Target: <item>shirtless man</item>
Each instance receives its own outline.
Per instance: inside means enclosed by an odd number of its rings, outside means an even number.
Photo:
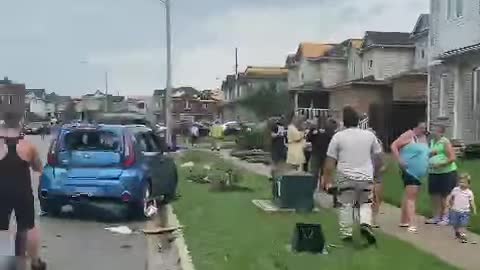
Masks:
[[[12,212],[15,213],[17,229],[15,244],[15,255],[23,257],[27,254],[31,259],[32,270],[46,270],[46,265],[40,258],[40,249],[39,232],[35,224],[34,199],[31,180],[30,168],[37,173],[42,173],[42,164],[37,150],[34,145],[23,138],[20,134],[20,125],[7,122],[8,125],[0,128],[0,172],[1,176],[0,181],[0,230],[8,230]]]

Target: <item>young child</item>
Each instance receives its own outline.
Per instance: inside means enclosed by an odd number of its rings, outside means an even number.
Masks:
[[[472,211],[475,216],[477,212],[474,199],[474,195],[470,188],[471,175],[464,173],[459,176],[459,182],[458,186],[454,188],[448,198],[450,209],[450,223],[453,227],[455,232],[455,237],[463,243],[468,243],[466,235],[466,227],[468,226],[470,217]]]

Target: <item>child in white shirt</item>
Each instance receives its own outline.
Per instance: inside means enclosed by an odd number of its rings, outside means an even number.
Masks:
[[[463,243],[468,243],[466,235],[466,229],[469,223],[471,212],[476,216],[476,207],[474,199],[474,195],[470,187],[471,176],[466,173],[460,174],[458,186],[454,188],[448,198],[448,200],[450,207],[450,223],[453,227],[455,232],[455,237]]]

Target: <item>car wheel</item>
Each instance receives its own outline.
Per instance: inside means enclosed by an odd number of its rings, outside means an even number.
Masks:
[[[51,216],[58,216],[61,214],[62,206],[63,205],[57,204],[55,203],[46,199],[40,198],[39,201],[41,210]]]
[[[151,193],[151,186],[149,183],[144,189],[141,200],[137,202],[130,206],[130,218],[137,218],[148,219],[152,217],[152,216],[149,212],[150,205],[156,208],[157,208],[157,204],[156,200],[152,200],[150,199]]]

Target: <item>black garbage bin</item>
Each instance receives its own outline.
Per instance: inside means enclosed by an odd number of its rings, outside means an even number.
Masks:
[[[280,176],[276,179],[274,179],[272,191],[275,204],[280,208],[295,209],[298,211],[307,212],[311,212],[314,207],[314,192],[317,185],[317,182],[313,175],[307,173],[303,174],[288,174]]]

